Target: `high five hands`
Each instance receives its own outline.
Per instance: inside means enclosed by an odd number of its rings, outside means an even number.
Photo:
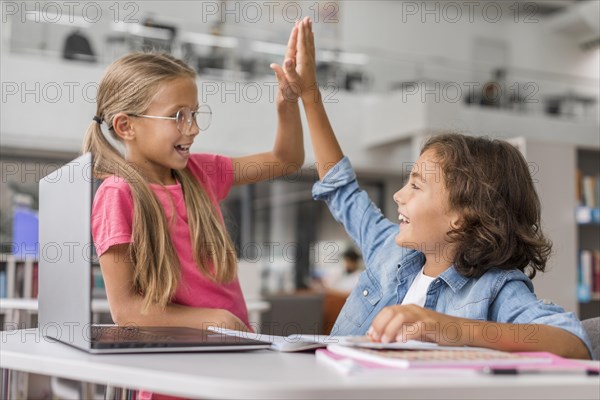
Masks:
[[[309,17],[306,17],[298,22],[297,20],[290,34],[286,53],[283,64],[283,67],[274,63],[270,65],[271,69],[275,72],[279,85],[278,100],[295,101],[300,97],[305,102],[311,100],[318,99],[318,86],[316,76],[315,58],[314,35],[312,31],[312,22]]]

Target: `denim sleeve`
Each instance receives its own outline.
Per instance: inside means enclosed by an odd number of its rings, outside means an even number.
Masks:
[[[548,325],[563,329],[577,336],[586,346],[592,356],[591,343],[581,323],[574,313],[566,311],[561,307],[546,300],[538,299],[533,292],[533,286],[528,278],[519,271],[510,271],[504,283],[500,288],[490,308],[491,320],[503,323],[526,324],[541,324]]]
[[[343,225],[346,231],[352,239],[360,248],[366,265],[369,265],[374,256],[388,237],[398,231],[398,225],[393,223],[384,217],[381,211],[369,198],[366,192],[361,190],[356,180],[356,175],[348,158],[346,156],[327,172],[322,180],[314,184],[312,193],[315,200],[324,200],[328,206],[334,218]]]

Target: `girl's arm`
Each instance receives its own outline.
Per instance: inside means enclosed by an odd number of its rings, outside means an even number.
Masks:
[[[170,303],[164,308],[156,305],[150,306],[146,313],[142,314],[143,302],[143,297],[133,291],[133,265],[129,260],[129,244],[121,244],[110,247],[100,258],[101,269],[106,288],[108,300],[113,321],[119,325],[156,326],[178,326],[205,329],[211,325],[224,327],[237,330],[247,330],[245,324],[238,318],[227,310],[221,309],[197,308]]]
[[[254,183],[292,173],[300,169],[304,161],[304,147],[301,121],[298,100],[298,92],[288,81],[282,67],[276,64],[270,64],[278,81],[278,92],[276,102],[278,122],[274,147],[270,152],[261,153],[248,156],[233,158],[234,176],[234,185]],[[290,35],[284,65],[286,69],[293,69],[296,52],[296,43],[298,30],[295,26]]]
[[[340,161],[343,157],[343,153],[328,119],[321,97],[316,77],[314,37],[312,30],[312,23],[308,17],[298,23],[297,58],[297,70],[286,70],[286,76],[289,82],[300,90],[303,104],[307,118],[311,139],[315,155],[320,180],[324,177],[328,170]]]
[[[372,340],[385,342],[404,341],[413,339],[438,343],[442,345],[457,346],[474,346],[514,352],[544,351],[570,358],[589,359],[590,355],[584,342],[575,335],[565,330],[552,326],[540,324],[518,324],[491,322],[454,317],[415,305],[395,305],[383,309],[374,320],[368,333]]]

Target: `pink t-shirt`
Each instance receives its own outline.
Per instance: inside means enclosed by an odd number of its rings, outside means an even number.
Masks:
[[[249,327],[247,310],[238,279],[226,284],[216,284],[202,274],[194,260],[185,204],[181,184],[163,186],[155,184],[149,184],[163,206],[169,226],[169,232],[181,265],[181,279],[172,302],[184,305],[202,308],[217,308],[229,310]],[[127,182],[112,175],[104,180],[97,191],[94,199],[92,213],[92,234],[98,257],[114,245],[132,242],[133,201],[130,188]],[[233,183],[233,169],[231,159],[219,155],[201,154],[192,154],[188,162],[188,168],[199,181],[212,200],[222,220],[218,202],[226,197]],[[171,220],[175,212],[175,220]]]

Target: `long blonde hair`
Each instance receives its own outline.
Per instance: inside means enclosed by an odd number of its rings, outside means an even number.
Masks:
[[[144,312],[152,303],[165,307],[174,295],[180,280],[180,263],[169,234],[167,220],[160,202],[143,177],[106,138],[99,123],[93,121],[86,131],[82,152],[92,152],[94,161],[93,169],[95,177],[104,178],[111,175],[122,178],[127,181],[131,189],[134,207],[132,234],[132,243],[129,247],[134,269],[133,290],[144,297]],[[107,68],[98,88],[96,114],[108,127],[111,135],[116,141],[121,139],[115,134],[112,124],[114,116],[118,113],[144,114],[150,105],[159,85],[181,77],[195,78],[195,72],[183,62],[167,54],[135,52],[118,59]],[[236,277],[237,260],[233,244],[215,206],[202,186],[187,168],[172,171],[182,187],[188,218],[194,258],[200,271],[206,276],[219,283],[230,282]]]

